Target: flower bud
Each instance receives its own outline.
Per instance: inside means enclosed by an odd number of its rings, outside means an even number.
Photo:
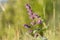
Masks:
[[[37,22],[37,24],[41,24],[42,22],[42,20],[38,19]]]
[[[35,14],[33,14],[35,18],[40,18],[40,16],[34,13]]]
[[[24,27],[26,28],[30,28],[32,27],[26,24],[24,24]]]
[[[29,4],[26,4],[26,8],[28,9],[32,9],[31,8]]]

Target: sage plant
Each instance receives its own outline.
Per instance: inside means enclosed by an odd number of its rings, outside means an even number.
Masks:
[[[38,37],[40,35],[42,37],[45,35],[43,34],[45,30],[43,29],[44,25],[43,27],[44,23],[44,20],[40,17],[42,16],[37,15],[37,13],[33,12],[32,9],[29,4],[26,4],[25,6],[27,10],[29,17],[32,21],[31,23],[30,21],[30,25],[26,24],[24,24],[24,27],[28,29],[29,29],[28,32],[30,34],[34,37]]]

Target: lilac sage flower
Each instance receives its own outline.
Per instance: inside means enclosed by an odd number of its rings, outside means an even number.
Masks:
[[[39,18],[40,16],[34,13],[33,12],[29,4],[26,4],[26,8],[28,12],[28,16],[29,15],[31,19]]]
[[[31,20],[32,18],[32,22],[30,24],[32,25],[30,26],[29,25],[25,24],[24,25],[25,28],[31,28],[31,30],[29,29],[28,32],[33,34],[35,36],[33,37],[38,37],[40,34],[42,36],[43,35],[43,31],[39,33],[37,32],[43,29],[38,27],[36,28],[38,29],[34,28],[34,29],[31,27],[32,26],[36,25],[34,26],[40,26],[35,24],[42,24],[43,22],[43,21],[39,15],[38,15],[34,12],[32,10],[29,4],[25,4],[27,5],[25,6],[28,12],[28,14],[30,18]]]
[[[29,4],[26,4],[26,8],[28,12],[29,15],[32,15],[33,13]]]
[[[31,19],[34,19],[33,12],[29,4],[26,4],[26,8],[28,12],[28,16],[29,15]]]

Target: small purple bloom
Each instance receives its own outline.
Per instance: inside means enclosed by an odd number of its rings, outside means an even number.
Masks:
[[[26,24],[24,24],[24,27],[26,28],[30,28],[32,27]]]
[[[28,9],[32,9],[31,8],[29,4],[26,4],[26,8]]]
[[[28,13],[29,15],[33,15],[33,14],[32,10],[29,10]]]
[[[41,24],[42,22],[42,20],[38,19],[37,22],[37,24]]]
[[[34,19],[34,16],[32,15],[30,15],[30,19]]]
[[[29,16],[33,15],[32,9],[31,8],[29,4],[26,4],[26,6],[28,13]]]

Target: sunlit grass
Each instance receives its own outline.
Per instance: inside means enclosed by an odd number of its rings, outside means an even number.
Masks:
[[[35,38],[28,34],[27,31],[29,29],[26,29],[22,26],[26,23],[28,23],[28,25],[31,20],[29,20],[29,19],[26,8],[25,9],[25,4],[28,3],[31,5],[33,12],[35,12],[43,18],[46,19],[46,23],[48,23],[47,26],[48,24],[48,29],[49,30],[45,31],[44,35],[45,34],[44,36],[46,36],[48,40],[59,40],[60,38],[60,33],[59,35],[60,31],[60,18],[59,14],[60,16],[59,9],[58,7],[57,9],[58,5],[59,4],[60,4],[59,2],[58,4],[57,0],[55,4],[52,3],[55,1],[48,0],[44,1],[46,0],[16,0],[16,1],[14,4],[12,0],[10,5],[10,3],[6,5],[6,11],[2,12],[0,15],[0,40],[40,40],[40,38]],[[55,7],[55,8],[54,9],[54,7]],[[56,6],[56,5],[57,5],[57,6]]]

